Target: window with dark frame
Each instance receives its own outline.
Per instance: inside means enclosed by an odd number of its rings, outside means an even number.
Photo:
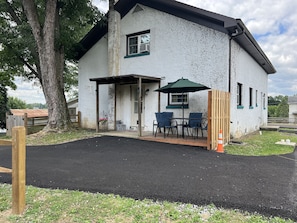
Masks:
[[[141,32],[128,35],[127,36],[127,56],[129,56],[141,54],[148,54],[150,51],[150,30],[148,30]]]
[[[249,88],[249,107],[252,108],[253,106],[253,88]]]
[[[265,111],[266,107],[266,96],[264,92],[263,94],[263,108]]]
[[[256,90],[256,98],[255,96],[256,100],[255,103],[256,101],[256,107],[258,107],[258,90]]]
[[[237,83],[237,106],[242,106],[242,84],[241,83]]]
[[[188,93],[171,93],[169,94],[168,95],[168,103],[169,107],[170,105],[177,106],[175,105],[182,106],[183,104],[184,108],[186,106],[188,106]]]

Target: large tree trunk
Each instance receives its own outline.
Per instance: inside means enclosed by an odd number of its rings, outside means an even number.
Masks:
[[[56,35],[59,35],[59,28],[58,23],[57,0],[46,0],[46,12],[44,24],[40,24],[34,0],[22,0],[22,4],[29,23],[32,29],[35,40],[37,44],[40,64],[42,86],[48,107],[49,115],[49,122],[45,129],[46,130],[52,130],[57,131],[70,129],[71,123],[68,111],[64,91],[63,71],[64,65],[64,51],[62,47],[56,45],[55,40]]]

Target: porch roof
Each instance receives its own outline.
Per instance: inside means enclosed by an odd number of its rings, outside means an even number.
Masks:
[[[122,84],[120,85],[129,84],[137,84],[140,78],[142,83],[159,83],[161,80],[161,78],[148,76],[134,74],[130,74],[128,75],[112,76],[96,78],[90,78],[90,81],[95,81],[97,85],[108,84]]]

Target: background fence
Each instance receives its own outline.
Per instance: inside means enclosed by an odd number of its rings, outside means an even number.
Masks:
[[[48,117],[30,117],[29,119],[26,113],[22,116],[16,115],[6,115],[6,134],[7,136],[11,136],[12,134],[12,128],[16,126],[24,126],[26,129],[26,134],[29,134],[29,131],[27,131],[31,128],[38,127],[43,127],[47,124],[48,120]],[[71,121],[79,127],[80,127],[81,119],[81,113],[79,112],[78,111],[77,115],[71,115],[70,117]]]
[[[297,124],[297,120],[295,118],[283,117],[268,117],[268,123],[283,123],[287,124],[291,123],[293,124]]]

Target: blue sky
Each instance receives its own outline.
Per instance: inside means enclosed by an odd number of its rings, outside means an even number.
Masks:
[[[239,0],[178,0],[182,2],[200,8],[221,14],[227,16],[235,18],[240,18],[245,24],[253,35],[272,63],[278,72],[269,76],[268,91],[268,96],[285,95],[291,96],[297,94],[297,15],[296,11],[297,5],[297,0],[251,0],[245,1]],[[18,91],[9,91],[10,96],[17,97],[29,103],[39,102],[44,103],[44,98],[42,94],[42,90],[38,87],[34,86],[30,83],[18,80]],[[108,1],[102,0],[93,0],[93,4],[97,6],[101,10],[106,12],[108,8]]]

